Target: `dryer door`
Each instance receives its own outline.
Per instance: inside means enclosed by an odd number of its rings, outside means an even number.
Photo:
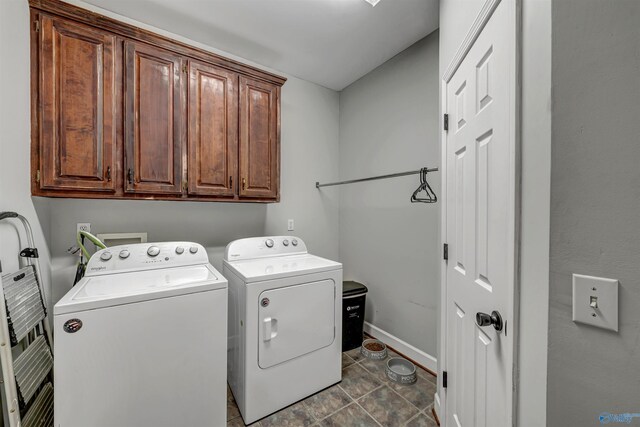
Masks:
[[[258,361],[261,368],[265,369],[312,352],[332,344],[335,338],[335,282],[331,280],[324,280],[265,291],[261,293],[257,302],[259,306]]]

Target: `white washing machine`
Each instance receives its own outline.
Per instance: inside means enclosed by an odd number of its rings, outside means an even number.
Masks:
[[[302,239],[288,236],[243,239],[232,242],[226,248],[223,273],[229,281],[229,335],[228,380],[245,423],[249,424],[336,383],[341,380],[342,286],[342,264],[309,254]]]
[[[226,386],[227,280],[210,265],[204,248],[198,244],[186,242],[123,245],[100,250],[89,261],[85,277],[54,306],[55,339],[54,343],[55,427],[135,427],[226,426]]]

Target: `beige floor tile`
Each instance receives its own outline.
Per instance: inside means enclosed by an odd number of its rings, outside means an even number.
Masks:
[[[304,402],[311,414],[315,419],[320,420],[326,417],[344,407],[353,401],[337,384],[304,400]]]
[[[380,427],[360,406],[353,402],[352,404],[341,410],[329,417],[321,421],[318,425],[325,427]]]
[[[400,396],[387,386],[383,386],[360,399],[358,402],[371,416],[383,426],[394,427],[400,427],[407,421],[419,413],[419,410]]]
[[[353,399],[357,399],[379,387],[382,383],[376,379],[373,375],[357,364],[355,364],[345,368],[342,372],[342,381],[339,386]]]
[[[346,354],[348,353],[342,353],[342,369],[355,363],[355,362],[351,357]]]
[[[400,384],[390,381],[387,383],[391,388],[419,409],[423,410],[433,403],[436,388],[435,384],[419,376],[418,377],[416,383],[412,384]]]
[[[406,427],[437,427],[437,423],[435,421],[431,416],[420,413],[415,417],[405,424]]]
[[[303,402],[299,402],[282,410],[261,420],[260,421],[260,427],[305,427],[310,426],[317,421],[312,415],[307,406]]]

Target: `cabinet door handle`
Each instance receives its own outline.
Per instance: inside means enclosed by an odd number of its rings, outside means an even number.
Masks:
[[[132,184],[133,180],[133,172],[131,168],[129,168],[127,174],[127,179],[129,184]]]
[[[111,180],[111,168],[109,165],[107,168],[106,174],[106,178],[109,183]]]
[[[233,189],[233,178],[231,175],[229,178],[229,188],[232,189]]]
[[[245,190],[246,184],[246,180],[244,177],[242,180],[242,189]]]

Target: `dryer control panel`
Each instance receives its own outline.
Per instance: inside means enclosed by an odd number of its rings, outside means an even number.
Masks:
[[[197,243],[189,242],[162,242],[160,243],[143,243],[115,246],[100,250],[93,255],[87,264],[86,276],[91,276],[109,273],[110,274],[120,272],[148,270],[152,269],[204,264],[209,262],[207,253],[203,246]]]
[[[232,261],[277,256],[303,254],[307,254],[307,248],[303,240],[294,236],[267,236],[263,237],[246,238],[234,241],[227,245],[225,252],[225,261]]]

